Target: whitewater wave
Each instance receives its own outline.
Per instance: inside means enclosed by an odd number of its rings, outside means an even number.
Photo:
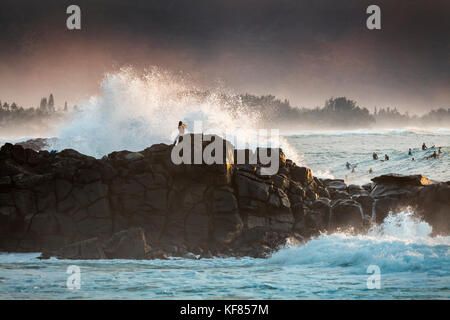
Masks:
[[[117,72],[106,74],[101,86],[104,92],[99,96],[95,96],[79,104],[81,111],[77,117],[59,128],[58,141],[50,147],[56,149],[72,148],[91,156],[100,157],[113,151],[122,150],[138,151],[156,143],[172,143],[176,137],[178,121],[184,121],[191,132],[213,133],[228,139],[237,147],[255,148],[270,143],[272,147],[281,147],[292,160],[299,164],[303,160],[284,138],[280,137],[278,142],[264,140],[259,133],[257,123],[260,116],[256,113],[250,113],[242,103],[238,95],[224,94],[224,88],[198,88],[184,75],[176,74],[154,67],[140,74],[131,68],[124,68]],[[271,128],[265,128],[270,132]]]
[[[344,233],[338,233],[327,235],[323,234],[301,246],[289,246],[273,254],[265,263],[279,265],[311,265],[325,267],[344,267],[352,269],[356,273],[364,272],[369,265],[378,265],[383,273],[412,271],[417,272],[440,269],[444,272],[448,271],[450,266],[450,237],[446,236],[430,237],[432,229],[426,222],[415,219],[413,212],[402,212],[397,214],[388,216],[382,224],[371,229],[368,234],[355,236]]]

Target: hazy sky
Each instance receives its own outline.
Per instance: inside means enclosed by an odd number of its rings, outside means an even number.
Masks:
[[[155,1],[107,0],[71,1],[1,0],[0,5],[0,101],[15,101],[24,106],[37,106],[41,97],[53,92],[57,106],[62,106],[65,99],[72,105],[79,99],[97,93],[104,73],[130,64],[138,69],[154,65],[191,74],[192,78],[202,84],[220,82],[237,93],[273,94],[280,98],[288,98],[293,106],[306,107],[322,106],[328,97],[345,95],[357,100],[360,105],[369,108],[391,106],[417,114],[438,107],[450,108],[450,0],[384,0],[380,1],[352,0],[339,1],[333,0],[163,0]],[[69,31],[66,27],[66,7],[71,4],[79,4],[82,14],[82,31]],[[366,26],[366,7],[374,3],[381,7],[382,30],[368,30]]]

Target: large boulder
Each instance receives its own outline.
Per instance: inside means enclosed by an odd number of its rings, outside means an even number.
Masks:
[[[58,250],[55,256],[60,259],[69,259],[84,260],[105,259],[106,257],[99,240],[97,237],[85,240],[67,245]],[[45,254],[45,256],[49,256],[53,254]]]
[[[170,158],[166,161],[170,161],[168,167],[175,166],[181,167],[183,174],[194,180],[200,180],[205,181],[211,184],[220,185],[227,185],[231,184],[235,167],[234,160],[234,146],[229,142],[216,135],[198,134],[187,134],[182,137],[182,141],[171,149]]]
[[[290,168],[290,173],[291,179],[302,184],[303,186],[310,184],[314,179],[314,178],[310,169],[305,167],[302,167],[294,166]]]
[[[144,230],[141,228],[133,228],[121,231],[114,234],[111,237],[104,245],[104,251],[107,257],[111,259],[140,259],[144,258],[151,248],[147,243]]]
[[[238,237],[239,237],[243,229],[243,223],[240,215],[236,212],[233,213],[215,213],[213,217],[213,238],[217,243],[222,244],[227,244],[232,242]]]
[[[428,185],[433,183],[429,179],[422,175],[404,175],[391,173],[391,174],[382,175],[371,179],[374,183],[379,184],[383,184],[388,185],[392,184],[404,186],[423,186]]]
[[[450,234],[450,185],[445,183],[438,183],[440,184],[427,185],[420,191],[415,199],[418,206],[417,212],[423,216],[424,220],[428,222],[432,226],[434,234],[443,234],[447,235]]]
[[[361,205],[357,202],[353,200],[338,200],[332,204],[330,215],[330,226],[331,230],[353,228],[357,231],[363,227],[364,218],[364,214]]]
[[[417,190],[422,187],[409,187],[404,185],[390,184],[376,184],[373,188],[369,195],[374,199],[387,198],[385,197],[401,199],[409,197],[414,194]]]
[[[242,174],[243,173],[238,173],[235,177],[235,184],[237,188],[237,192],[239,197],[248,198],[265,202],[269,199],[269,192],[270,186],[263,181],[251,176]]]
[[[295,210],[294,208],[294,213],[296,216],[296,221],[294,229],[298,231],[303,235],[307,236],[311,236],[319,233],[328,229],[330,212],[330,200],[326,198],[319,198],[306,206],[302,206]]]

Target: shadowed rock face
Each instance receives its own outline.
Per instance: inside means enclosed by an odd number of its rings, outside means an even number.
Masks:
[[[263,257],[285,244],[286,240],[301,242],[322,232],[353,228],[354,232],[363,232],[374,222],[380,223],[389,212],[411,206],[431,224],[436,233],[449,234],[450,187],[448,183],[431,184],[424,176],[385,175],[373,179],[374,183],[361,187],[353,185],[348,186],[341,180],[317,179],[308,168],[300,167],[285,157],[281,150],[273,149],[280,154],[280,166],[277,174],[270,176],[260,175],[261,164],[236,164],[231,161],[235,152],[229,143],[215,136],[224,146],[224,164],[175,165],[171,160],[172,145],[157,144],[139,152],[119,151],[97,160],[69,149],[53,154],[43,151],[36,152],[18,145],[5,144],[0,151],[0,251],[19,252],[44,252],[43,257],[54,255],[61,258],[76,259],[99,259],[110,258],[141,259],[164,258],[171,256],[195,257],[228,256],[244,256]],[[204,142],[202,146],[203,151],[210,143]]]

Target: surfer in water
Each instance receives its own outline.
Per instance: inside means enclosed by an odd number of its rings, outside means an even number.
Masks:
[[[408,155],[412,155],[412,151],[411,148],[409,148]]]
[[[348,161],[346,164],[346,168],[349,169],[351,168],[351,165]]]
[[[385,161],[388,161],[389,159],[389,157],[386,153],[385,155]]]
[[[373,160],[377,160],[378,158],[377,152],[376,154],[374,151],[373,156]]]
[[[425,157],[425,159],[429,159],[434,158],[435,160],[438,156],[437,152],[435,150],[432,155]]]
[[[422,146],[422,150],[427,150],[428,149],[425,143],[425,141]]]
[[[185,129],[188,127],[181,121],[179,121],[178,125],[178,129],[179,133],[176,139],[175,140],[173,145],[175,145],[177,142],[180,143],[182,139],[182,137],[185,133]]]

